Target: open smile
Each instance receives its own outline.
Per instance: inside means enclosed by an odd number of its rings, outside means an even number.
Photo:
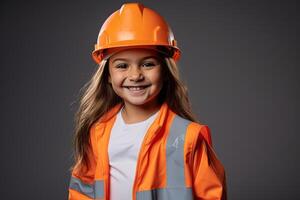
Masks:
[[[139,86],[122,86],[130,90],[131,91],[139,91],[144,89],[150,86],[151,85],[143,85]]]

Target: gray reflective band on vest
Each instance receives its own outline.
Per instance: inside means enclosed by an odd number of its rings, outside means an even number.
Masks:
[[[176,115],[173,121],[170,129],[170,133],[168,137],[166,152],[167,166],[167,174],[166,172],[167,178],[167,186],[168,188],[181,187],[185,187],[184,166],[184,142],[187,126],[191,122],[187,120],[182,118],[177,115]]]
[[[101,180],[97,180],[92,184],[83,183],[80,179],[73,177],[71,177],[69,188],[77,191],[89,197],[94,199],[97,198],[103,198],[104,196],[104,182]]]
[[[192,189],[185,186],[184,161],[184,143],[187,127],[191,122],[191,121],[185,119],[177,115],[173,119],[171,126],[169,135],[167,140],[166,149],[166,175],[167,181],[166,188],[156,189],[151,190],[147,191],[139,191],[136,195],[136,199],[141,200],[154,200],[152,199],[161,200],[193,200],[193,193]]]

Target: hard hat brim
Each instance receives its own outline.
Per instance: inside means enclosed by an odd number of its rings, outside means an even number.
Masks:
[[[139,48],[152,49],[157,51],[163,54],[167,57],[172,57],[175,61],[179,60],[181,53],[180,49],[176,47],[172,46],[165,45],[165,44],[160,45],[154,44],[156,45],[145,45],[145,43],[141,44],[129,45],[123,44],[125,45],[118,44],[114,46],[115,45],[110,45],[110,47],[104,48],[106,47],[97,48],[95,44],[95,49],[92,53],[92,56],[95,62],[99,64],[102,60],[107,59],[113,54],[116,52],[118,52],[125,49],[135,48]],[[163,51],[156,47],[162,47],[166,49],[167,50]]]

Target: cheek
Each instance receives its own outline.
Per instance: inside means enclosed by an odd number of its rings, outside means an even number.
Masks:
[[[118,77],[116,75],[112,75],[111,77],[110,75],[110,81],[111,79],[110,83],[113,90],[118,96],[119,94],[120,89],[121,85],[121,82],[120,82]]]
[[[156,70],[158,71],[153,71],[153,73],[151,75],[151,79],[152,83],[158,86],[161,86],[163,82],[162,80],[163,78],[160,70]]]
[[[110,83],[113,85],[117,86],[122,83],[123,79],[123,78],[122,74],[118,73],[112,73],[110,76]]]

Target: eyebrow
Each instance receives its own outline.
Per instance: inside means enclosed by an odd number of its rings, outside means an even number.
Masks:
[[[155,58],[153,59],[159,60],[158,56],[147,56],[142,58],[141,59],[141,60],[145,60],[151,58]],[[129,61],[129,59],[123,58],[117,58],[113,60],[112,63],[116,62],[117,61]]]

